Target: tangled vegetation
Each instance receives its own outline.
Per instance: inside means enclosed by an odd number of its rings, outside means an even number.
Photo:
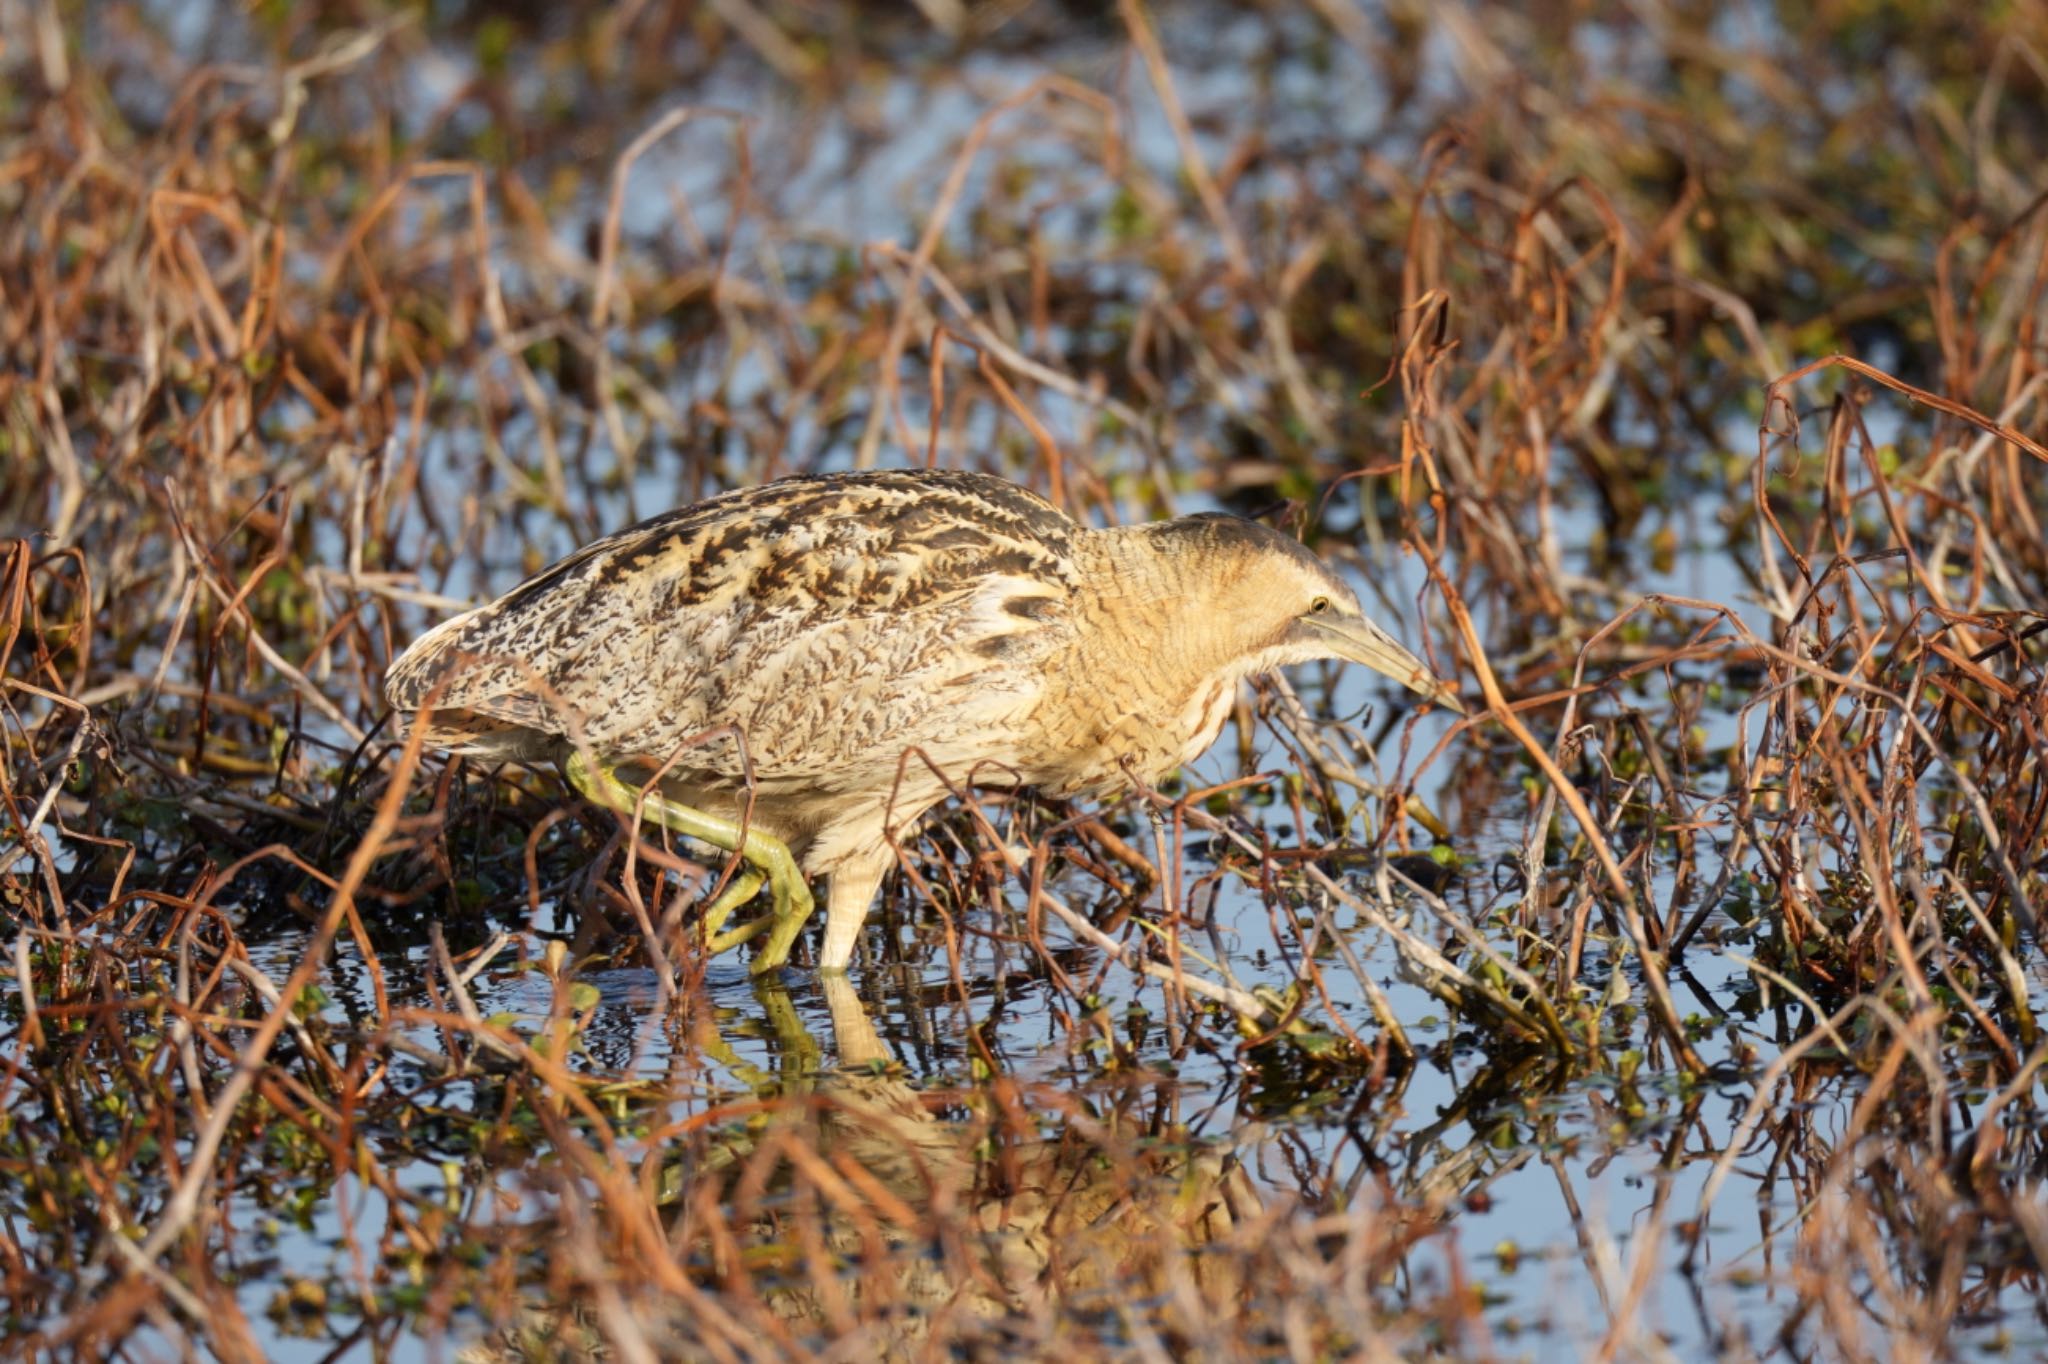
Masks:
[[[0,1329],[12,1354],[45,1359],[1022,1357],[1939,1359],[2044,1349],[2044,718],[2048,25],[2030,6],[1484,3],[657,0],[611,6],[0,2]],[[445,761],[383,712],[381,670],[423,626],[633,518],[783,473],[898,462],[993,470],[1099,521],[1223,507],[1294,526],[1480,706],[1461,722],[1324,669],[1259,683],[1215,752],[1172,786],[1107,810],[974,790],[909,837],[852,979],[765,982],[693,950],[690,912],[717,871],[569,798],[552,774]]]

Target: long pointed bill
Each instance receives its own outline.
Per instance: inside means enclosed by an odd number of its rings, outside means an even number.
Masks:
[[[1322,636],[1334,657],[1366,666],[1460,715],[1467,712],[1452,688],[1428,670],[1424,663],[1383,631],[1365,619],[1330,616],[1306,616],[1302,619]]]

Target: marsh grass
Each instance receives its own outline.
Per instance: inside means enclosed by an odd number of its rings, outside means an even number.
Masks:
[[[1941,1358],[2040,1332],[2041,1199],[2042,509],[2043,61],[2037,21],[1933,6],[1567,9],[923,2],[900,16],[765,0],[640,5],[571,18],[521,8],[14,4],[0,18],[0,629],[6,989],[0,996],[0,1315],[12,1350],[36,1358],[321,1357],[463,1348],[471,1358],[1260,1357]],[[631,517],[781,473],[880,461],[991,468],[1095,517],[1274,508],[1362,581],[1487,712],[1455,726],[1313,678],[1263,684],[1202,776],[1104,812],[978,790],[912,836],[851,987],[742,992],[690,948],[689,913],[714,870],[567,799],[550,775],[443,762],[382,713],[381,668],[426,623]],[[1471,1246],[1460,1229],[1547,1166],[1571,1210],[1562,1274],[1590,1287],[1588,1320],[1527,1321],[1499,1306],[1523,1248]],[[1573,1164],[1597,1144],[1650,1166],[1626,1241],[1579,1207]]]

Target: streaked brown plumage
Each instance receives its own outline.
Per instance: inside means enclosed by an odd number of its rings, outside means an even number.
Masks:
[[[718,496],[594,542],[484,607],[446,622],[417,640],[388,670],[386,696],[401,711],[431,705],[429,743],[497,759],[562,760],[586,795],[625,809],[639,793],[610,774],[625,765],[647,773],[676,760],[643,812],[676,830],[734,848],[750,762],[753,796],[745,855],[776,890],[774,929],[755,969],[778,965],[810,905],[797,872],[831,879],[822,967],[842,970],[892,853],[888,837],[945,798],[946,779],[1033,785],[1055,795],[1100,794],[1159,779],[1215,740],[1244,676],[1312,658],[1352,658],[1453,707],[1451,691],[1360,613],[1352,590],[1300,544],[1262,525],[1216,514],[1100,531],[1083,527],[1032,493],[992,476],[931,470],[798,477]],[[711,932],[762,877],[749,873],[708,917]],[[737,942],[770,925],[766,919],[732,934]]]

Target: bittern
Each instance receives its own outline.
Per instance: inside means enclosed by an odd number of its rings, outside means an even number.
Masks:
[[[702,916],[706,943],[718,952],[766,933],[755,971],[781,966],[813,907],[806,876],[829,882],[821,969],[843,971],[893,853],[892,838],[965,781],[1035,787],[1052,796],[1103,795],[1155,782],[1204,751],[1218,735],[1246,676],[1320,658],[1359,662],[1454,710],[1454,692],[1364,614],[1347,583],[1295,540],[1259,523],[1215,513],[1124,527],[1088,529],[1028,490],[993,476],[939,470],[802,476],[729,493],[643,522],[578,550],[490,604],[442,623],[419,639],[388,669],[386,696],[402,712],[429,707],[427,743],[492,760],[555,761],[585,798],[739,856],[743,863]],[[771,911],[726,933],[725,922],[767,883]]]

